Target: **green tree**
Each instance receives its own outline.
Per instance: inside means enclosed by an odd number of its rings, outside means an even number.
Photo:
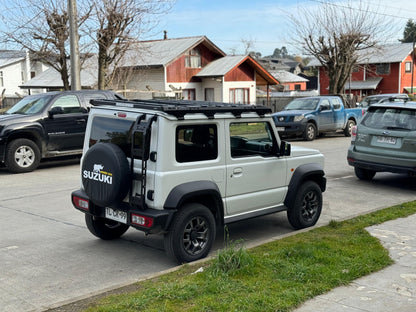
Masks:
[[[406,24],[405,28],[403,32],[403,39],[399,40],[403,43],[409,43],[414,42],[415,39],[416,41],[416,23],[411,19],[409,19]]]

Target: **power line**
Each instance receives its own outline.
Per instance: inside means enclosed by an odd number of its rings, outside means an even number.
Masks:
[[[374,10],[367,9],[353,8],[355,7],[340,4],[332,3],[327,1],[321,0],[309,0],[309,1],[318,3],[332,6],[341,8],[345,8],[363,12],[369,12],[374,14],[393,18],[405,19],[407,20],[411,18],[403,16],[402,16],[373,11]],[[412,11],[410,10],[405,10],[408,11]],[[399,11],[399,8],[395,8],[398,9]],[[393,8],[395,7],[390,7]]]

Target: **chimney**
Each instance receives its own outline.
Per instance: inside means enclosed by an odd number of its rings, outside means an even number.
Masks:
[[[163,37],[164,40],[168,39],[167,35],[167,31],[165,29],[164,31],[164,39]]]

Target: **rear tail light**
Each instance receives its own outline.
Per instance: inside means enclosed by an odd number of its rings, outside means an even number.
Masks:
[[[89,210],[89,201],[85,199],[75,196],[73,196],[73,204],[78,208],[80,208],[84,210]]]
[[[131,221],[132,223],[143,227],[150,228],[153,224],[153,218],[136,214],[132,213],[131,217]]]
[[[356,140],[357,132],[357,126],[353,126],[351,130],[351,142],[354,142]]]

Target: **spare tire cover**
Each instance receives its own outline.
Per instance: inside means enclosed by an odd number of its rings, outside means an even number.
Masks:
[[[91,147],[83,157],[82,168],[82,183],[85,191],[93,203],[102,206],[108,206],[116,202],[123,200],[129,191],[131,174],[127,158],[121,148],[114,144],[110,143],[97,143]]]

